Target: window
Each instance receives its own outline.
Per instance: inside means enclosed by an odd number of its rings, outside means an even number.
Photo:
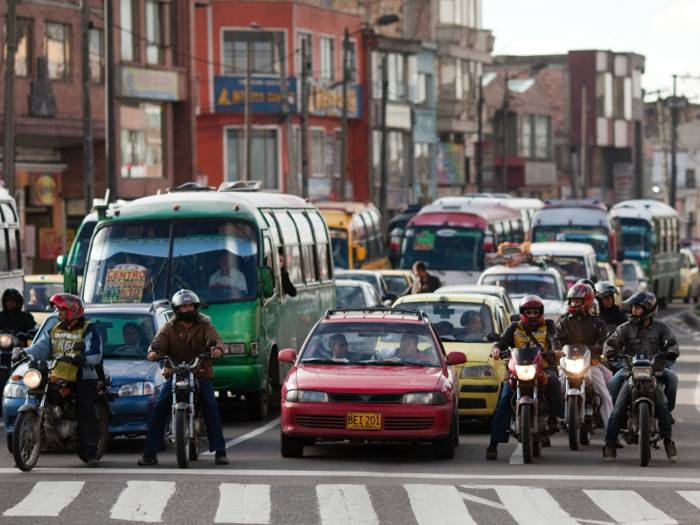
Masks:
[[[396,185],[405,186],[408,182],[408,175],[404,168],[409,165],[409,159],[406,158],[410,152],[405,146],[405,133],[394,131],[388,131],[387,136],[388,170],[388,181],[391,186]],[[381,132],[377,130],[373,130],[373,165],[376,181],[380,180],[381,136]]]
[[[103,30],[93,28],[89,30],[89,57],[90,65],[91,81],[95,83],[101,83],[104,79],[104,52],[103,47],[104,43],[103,34]]]
[[[372,98],[377,99],[382,99],[382,57],[380,53],[376,51],[372,51],[371,56],[371,82]]]
[[[342,132],[337,130],[334,132],[333,153],[333,172],[335,177],[340,178],[341,153],[342,149]]]
[[[632,80],[632,87],[633,97],[636,99],[642,99],[642,92],[641,81],[642,71],[639,69],[633,69]]]
[[[20,246],[19,231],[20,230],[10,229],[8,231],[9,248],[10,262],[10,269],[14,271],[22,268],[21,261],[21,254],[18,248]]]
[[[331,37],[320,37],[320,78],[324,80],[335,80],[335,40]]]
[[[70,46],[71,40],[71,26],[66,24],[51,22],[46,22],[45,27],[44,47],[46,56],[47,78],[57,80],[70,80],[70,68],[71,50]]]
[[[121,27],[120,33],[121,51],[121,59],[124,61],[135,62],[139,62],[139,4],[138,0],[120,0],[120,18],[119,22]]]
[[[8,258],[8,253],[6,237],[5,232],[7,230],[0,230],[0,272],[8,272],[10,269]]]
[[[418,105],[427,105],[429,102],[431,92],[432,80],[432,75],[425,73],[418,73],[417,78],[417,87],[415,103]]]
[[[527,158],[532,158],[532,131],[534,115],[528,114],[521,114],[519,117],[519,156]]]
[[[324,130],[320,130],[312,129],[310,134],[311,136],[311,174],[319,176],[324,176],[325,172],[324,165]]]
[[[389,53],[387,56],[388,82],[388,99],[394,101],[401,101],[406,100],[407,96],[406,83],[406,77],[404,63],[404,56],[396,53]]]
[[[461,99],[463,96],[463,83],[462,62],[461,60],[448,57],[440,57],[440,97],[450,99]]]
[[[225,31],[223,36],[224,74],[246,74],[246,45],[252,45],[251,54],[251,73],[256,74],[265,74],[278,73],[280,60],[277,54],[276,33],[267,31]]]
[[[429,187],[431,167],[431,155],[432,145],[428,143],[414,143],[414,167],[415,173],[414,180],[416,182],[426,186],[422,191],[423,196],[427,196],[427,191]]]
[[[686,186],[688,189],[692,189],[696,188],[696,186],[695,169],[686,169]]]
[[[263,188],[270,190],[279,189],[278,129],[253,129],[251,148],[251,172],[249,180],[263,180]],[[241,128],[227,130],[227,160],[226,181],[246,180],[243,174],[245,167],[244,163],[245,155],[245,131]]]
[[[596,89],[597,113],[599,117],[613,118],[613,77],[611,72],[602,72],[597,74]]]
[[[296,52],[297,60],[297,75],[300,76],[302,69],[302,51],[305,47],[309,63],[308,70],[313,72],[313,35],[309,33],[300,33],[297,33],[297,48]]]
[[[552,158],[551,124],[551,116],[524,114],[519,116],[519,156],[527,158],[549,159]]]
[[[163,145],[162,122],[162,106],[144,103],[131,105],[123,102],[120,109],[121,133],[121,176],[127,178],[156,178],[163,177]]]
[[[441,24],[460,25],[471,27],[478,28],[478,4],[479,0],[439,0],[439,21]]]
[[[535,158],[543,159],[547,159],[551,158],[551,142],[550,137],[551,117],[542,115],[536,115],[534,120],[535,124]]]
[[[328,243],[324,244],[319,244],[316,246],[318,259],[318,266],[320,274],[320,280],[325,281],[329,280],[331,275],[330,265],[329,263],[330,259],[328,253]]]
[[[145,4],[146,36],[146,62],[150,64],[161,64],[165,63],[164,54],[164,4],[151,0],[147,0]]]
[[[32,26],[33,22],[32,19],[22,18],[16,18],[16,28],[17,46],[15,54],[15,75],[19,77],[29,77],[32,73],[32,49],[33,37]],[[7,45],[5,44],[3,55],[5,58],[7,55]]]
[[[348,41],[348,50],[347,65],[349,73],[349,83],[357,83],[358,81],[357,52],[357,43],[354,41]]]

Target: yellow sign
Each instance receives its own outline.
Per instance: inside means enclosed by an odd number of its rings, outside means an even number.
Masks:
[[[309,112],[313,114],[322,114],[328,116],[337,116],[342,113],[343,101],[342,90],[328,88],[318,85],[313,85],[311,89],[311,95],[309,103]],[[358,93],[351,85],[347,92],[348,102],[348,114],[355,116],[358,112]]]
[[[58,196],[58,190],[55,178],[47,174],[43,174],[36,179],[35,186],[35,192],[37,201],[41,204],[49,206],[53,204]]]
[[[128,264],[121,264],[107,271],[107,273],[102,301],[104,303],[136,302],[140,302],[146,278],[146,268],[138,265]]]

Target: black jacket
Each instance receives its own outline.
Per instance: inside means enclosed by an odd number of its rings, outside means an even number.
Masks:
[[[427,277],[427,282],[422,282],[419,278],[414,282],[411,289],[411,294],[429,293],[433,293],[434,291],[442,286],[442,284],[439,278],[435,276],[428,274]]]
[[[657,354],[663,347],[665,341],[675,337],[670,328],[663,322],[654,319],[647,325],[638,328],[628,322],[619,326],[615,332],[608,340],[605,345],[605,355],[609,359],[621,356],[623,353],[630,356],[634,356],[638,353],[645,353],[651,357]],[[677,344],[667,349],[667,359],[674,360],[679,356],[679,348]]]
[[[24,311],[20,311],[14,314],[10,314],[7,310],[0,311],[0,331],[11,331],[15,333],[26,333],[33,328],[36,327],[36,323],[33,317],[30,313]]]
[[[568,333],[569,337],[562,341],[563,344],[580,344],[585,345],[592,350],[596,347],[600,353],[607,337],[607,325],[602,319],[588,314],[578,315],[568,313],[561,317],[557,323],[557,332],[562,331]]]
[[[620,326],[628,321],[627,316],[623,313],[618,305],[614,304],[609,308],[607,309],[600,308],[599,318],[603,320],[607,325],[611,325]]]
[[[296,289],[294,285],[291,281],[288,273],[283,267],[281,270],[282,286],[283,290],[291,297],[295,297],[297,293]]]

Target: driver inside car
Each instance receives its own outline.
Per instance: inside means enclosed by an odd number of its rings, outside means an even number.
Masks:
[[[419,337],[415,334],[402,334],[399,348],[382,349],[377,352],[374,359],[379,360],[387,360],[396,358],[402,361],[418,363],[431,361],[429,358],[419,352],[418,347]]]
[[[460,319],[460,323],[465,331],[469,334],[473,334],[482,332],[482,321],[481,317],[479,313],[475,311],[470,311],[463,313]]]
[[[138,326],[135,322],[127,322],[122,329],[123,340],[125,346],[142,347],[147,345],[147,342],[142,340],[142,336],[140,330]]]

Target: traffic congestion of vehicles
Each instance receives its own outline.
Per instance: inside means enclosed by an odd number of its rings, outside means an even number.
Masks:
[[[671,432],[678,377],[669,369],[680,355],[674,334],[656,316],[674,297],[697,302],[700,282],[693,251],[680,249],[674,214],[648,201],[627,201],[609,209],[597,201],[550,201],[471,196],[442,198],[416,211],[402,227],[386,233],[377,208],[365,203],[308,202],[297,197],[261,192],[259,183],[224,183],[218,190],[192,184],[111,207],[99,201],[81,228],[67,258],[59,257],[62,288],[54,276],[25,277],[23,287],[8,279],[2,314],[22,311],[21,290],[31,297],[24,310],[47,315],[40,325],[13,330],[4,318],[0,338],[5,376],[2,405],[7,446],[20,470],[32,470],[43,450],[75,450],[89,466],[97,466],[112,439],[148,436],[141,466],[155,465],[160,447],[175,447],[178,467],[189,468],[206,442],[218,465],[229,464],[219,437],[221,422],[210,413],[216,402],[221,412],[241,401],[250,420],[267,420],[269,408],[281,410],[280,449],[283,458],[304,456],[305,448],[325,443],[429,443],[435,457],[453,459],[463,423],[482,420],[491,434],[485,459],[498,459],[498,444],[516,438],[526,464],[534,461],[561,431],[573,451],[596,442],[609,462],[623,442],[640,448],[640,465],[646,466],[660,441],[671,463],[678,458]],[[86,400],[72,392],[93,375],[98,430],[87,439],[85,412],[74,408]],[[635,286],[625,289],[626,263],[635,262]],[[388,244],[395,244],[397,270],[389,269]],[[22,277],[7,260],[8,278]],[[181,304],[170,301],[183,294],[190,299]]]

